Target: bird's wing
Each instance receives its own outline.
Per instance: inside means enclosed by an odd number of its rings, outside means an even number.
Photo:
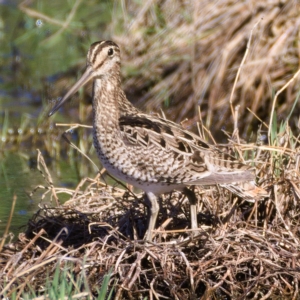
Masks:
[[[163,155],[169,155],[172,159],[174,165],[182,166],[181,170],[176,167],[176,173],[183,172],[187,169],[186,181],[181,183],[189,185],[206,185],[220,183],[240,182],[254,180],[254,175],[249,166],[245,165],[229,154],[219,149],[208,144],[195,134],[185,130],[179,125],[170,121],[161,118],[148,116],[141,113],[132,115],[124,115],[119,118],[119,124],[123,141],[129,146],[138,146],[143,150],[155,149]],[[170,177],[170,174],[165,175]]]
[[[143,147],[147,147],[153,143],[163,149],[171,149],[177,153],[191,156],[196,150],[201,151],[210,151],[212,148],[204,141],[194,134],[183,129],[180,125],[164,119],[155,117],[151,118],[149,116],[142,114],[137,115],[127,115],[119,117],[119,123],[124,141],[133,145],[138,145]]]

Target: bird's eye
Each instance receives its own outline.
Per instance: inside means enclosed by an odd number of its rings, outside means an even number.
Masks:
[[[112,56],[114,52],[112,48],[109,48],[108,53],[109,56]]]

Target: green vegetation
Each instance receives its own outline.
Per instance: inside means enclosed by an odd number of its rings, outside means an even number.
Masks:
[[[62,264],[62,268],[58,263],[53,274],[47,274],[46,282],[40,286],[39,290],[37,292],[36,287],[31,286],[30,282],[22,286],[27,287],[28,292],[25,292],[20,289],[19,294],[15,290],[9,297],[9,299],[14,300],[22,298],[22,299],[27,300],[37,299],[41,300],[45,299],[50,300],[79,299],[87,299],[108,300],[112,299],[113,292],[113,288],[108,289],[111,278],[111,271],[104,276],[99,288],[95,288],[94,293],[90,292],[89,283],[86,275],[84,269],[76,276],[74,274],[75,265],[71,262],[66,261],[66,262]],[[5,292],[3,296],[7,296]]]

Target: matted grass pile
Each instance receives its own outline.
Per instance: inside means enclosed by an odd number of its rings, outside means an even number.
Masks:
[[[189,210],[189,205],[185,196],[178,192],[164,196],[160,203],[161,207],[154,242],[146,244],[142,239],[147,227],[147,218],[142,194],[135,195],[131,192],[118,187],[104,184],[99,178],[83,180],[74,191],[54,187],[49,173],[41,155],[39,154],[39,167],[45,177],[47,185],[38,187],[46,190],[41,198],[50,197],[55,201],[61,192],[70,194],[70,199],[62,206],[41,208],[28,224],[26,232],[20,235],[17,242],[6,245],[0,254],[1,260],[0,294],[11,295],[14,290],[20,297],[30,287],[42,295],[46,280],[54,274],[57,265],[63,268],[70,260],[74,266],[71,272],[74,277],[84,274],[89,286],[74,286],[74,293],[92,298],[101,286],[105,274],[112,272],[109,284],[109,290],[113,289],[113,299],[293,299],[297,299],[299,294],[300,266],[300,233],[299,201],[300,193],[299,166],[299,149],[293,150],[287,147],[273,147],[250,145],[233,146],[241,153],[251,153],[257,167],[257,183],[270,194],[255,201],[247,201],[234,195],[221,187],[196,188],[195,192],[198,198],[198,221],[201,232],[199,236],[191,238]]]

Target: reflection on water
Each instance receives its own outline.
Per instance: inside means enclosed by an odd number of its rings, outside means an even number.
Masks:
[[[35,210],[37,206],[29,196],[30,190],[34,185],[42,182],[39,180],[40,174],[36,169],[31,169],[27,162],[27,158],[17,153],[5,152],[1,154],[0,171],[0,201],[1,205],[0,216],[1,223],[0,224],[0,236],[2,236],[7,223],[14,195],[16,195],[16,204],[10,231],[16,233],[20,230],[20,226],[24,225]]]
[[[21,231],[21,227],[25,225],[30,217],[38,210],[40,204],[50,204],[45,202],[40,202],[42,194],[46,191],[42,189],[37,190],[32,197],[30,194],[38,185],[47,186],[47,184],[39,170],[37,170],[35,162],[37,157],[29,157],[28,155],[20,153],[5,152],[1,154],[0,167],[0,221],[0,236],[2,236],[4,232],[9,216],[14,195],[16,195],[17,199],[12,221],[10,228],[10,232],[17,234]],[[62,160],[60,164],[50,164],[49,169],[55,186],[72,188],[76,186],[80,180],[80,176],[75,166],[73,167],[68,160]],[[63,200],[61,196],[59,200]],[[92,176],[96,174],[91,174]]]

